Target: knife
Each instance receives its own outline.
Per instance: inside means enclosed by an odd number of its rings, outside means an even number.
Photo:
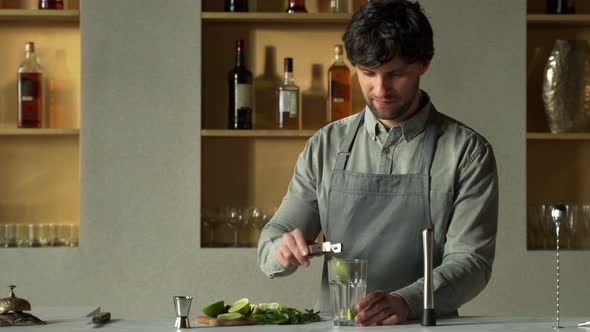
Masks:
[[[340,253],[342,249],[342,244],[340,243],[336,243],[332,244],[331,242],[325,242],[321,243],[314,243],[308,246],[309,251],[309,255],[321,255],[321,254],[330,252],[335,253]]]
[[[98,313],[92,317],[91,324],[94,324],[94,327],[100,327],[105,324],[108,323],[111,319],[111,313],[107,311],[103,311]]]

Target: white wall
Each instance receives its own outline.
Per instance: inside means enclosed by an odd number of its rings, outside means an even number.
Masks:
[[[292,306],[312,308],[318,291],[320,263],[285,279],[267,280],[258,269],[254,249],[199,249],[200,155],[200,0],[83,0],[81,5],[82,59],[81,182],[81,245],[79,249],[0,250],[0,285],[18,284],[17,295],[29,299],[34,305],[49,304],[99,304],[115,316],[139,314],[173,316],[171,296],[185,293],[195,296],[193,314],[210,301],[248,297],[255,302],[277,301]],[[496,263],[491,283],[484,292],[460,311],[464,314],[525,314],[548,315],[553,314],[553,255],[548,252],[526,252],[525,223],[525,57],[526,31],[525,0],[423,0],[423,4],[435,30],[436,56],[423,83],[438,109],[465,122],[485,135],[494,146],[499,167],[501,207]],[[584,314],[590,290],[585,284],[589,273],[582,267],[589,257],[587,252],[567,252],[562,255],[562,315]]]

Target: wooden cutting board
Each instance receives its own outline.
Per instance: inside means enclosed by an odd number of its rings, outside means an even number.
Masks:
[[[196,318],[196,322],[200,324],[204,324],[212,326],[235,326],[250,325],[254,325],[257,323],[255,319],[248,318],[241,320],[236,321],[232,321],[218,320],[220,319],[204,316],[199,316]]]

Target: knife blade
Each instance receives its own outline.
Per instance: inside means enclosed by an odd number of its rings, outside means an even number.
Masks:
[[[335,253],[341,253],[342,249],[342,244],[340,243],[322,242],[324,243],[314,243],[308,246],[310,256],[311,255],[321,255],[321,254],[330,252]]]

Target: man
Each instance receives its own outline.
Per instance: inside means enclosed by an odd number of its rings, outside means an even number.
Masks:
[[[489,281],[495,252],[498,210],[497,171],[492,147],[485,139],[467,126],[438,112],[431,103],[428,95],[420,89],[420,78],[427,70],[434,53],[432,28],[419,4],[405,0],[373,1],[367,3],[355,13],[344,34],[343,39],[350,62],[356,67],[360,85],[367,105],[363,112],[346,118],[322,128],[307,143],[297,162],[286,196],[273,218],[264,228],[258,246],[259,265],[269,277],[290,275],[300,266],[308,267],[311,259],[307,246],[323,231],[326,241],[343,244],[343,257],[368,259],[367,297],[359,303],[355,320],[362,325],[379,325],[396,324],[419,318],[422,312],[423,295],[421,231],[429,227],[434,228],[434,275],[433,280],[435,309],[438,316],[456,315],[459,307],[477,295]],[[320,302],[322,311],[330,311],[326,258],[323,270]]]

